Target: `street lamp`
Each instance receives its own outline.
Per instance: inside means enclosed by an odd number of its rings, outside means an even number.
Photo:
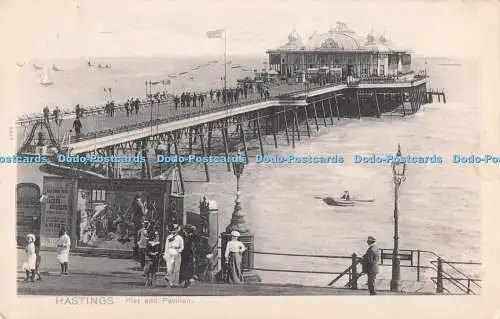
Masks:
[[[394,244],[392,256],[392,278],[390,283],[390,287],[391,291],[396,292],[400,292],[400,264],[398,236],[398,217],[399,213],[398,208],[398,196],[399,188],[402,182],[406,181],[405,171],[406,173],[406,164],[401,158],[402,154],[401,153],[400,145],[398,143],[398,150],[396,154],[396,158],[392,161],[392,167],[394,187],[394,238]]]
[[[237,231],[241,233],[245,233],[249,231],[245,224],[244,216],[242,212],[240,196],[240,178],[244,170],[245,162],[236,162],[232,162],[234,175],[236,176],[236,196],[235,203],[230,225],[227,226],[226,231],[227,233],[231,233],[233,231]],[[238,151],[238,157],[242,158],[241,157],[241,153],[242,152]]]

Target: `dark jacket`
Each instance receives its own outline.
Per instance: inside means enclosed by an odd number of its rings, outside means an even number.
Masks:
[[[371,245],[367,250],[362,259],[363,272],[367,274],[377,274],[379,270],[378,267],[380,255],[379,249],[374,245]]]

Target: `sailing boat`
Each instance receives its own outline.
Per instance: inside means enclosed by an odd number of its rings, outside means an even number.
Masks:
[[[47,69],[40,81],[40,84],[44,86],[49,86],[53,84],[53,83],[49,78],[49,70]]]
[[[25,63],[23,63],[17,62],[17,64],[16,62],[17,66],[22,68],[23,66],[24,68]]]
[[[40,70],[44,67],[39,66],[35,64],[33,64],[34,69],[36,70]]]

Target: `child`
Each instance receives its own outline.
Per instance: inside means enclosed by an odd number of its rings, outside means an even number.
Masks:
[[[29,234],[25,237],[27,237],[27,242],[28,242],[25,249],[27,260],[24,264],[23,267],[26,273],[26,277],[24,281],[29,281],[34,282],[35,280],[36,258],[37,259],[35,251],[35,244],[34,246],[35,239],[35,235],[31,234]]]
[[[144,273],[146,277],[145,283],[145,287],[154,287],[156,283],[156,274],[158,270],[159,264],[160,253],[161,247],[159,239],[159,233],[155,230],[152,240],[147,243],[146,251]]]

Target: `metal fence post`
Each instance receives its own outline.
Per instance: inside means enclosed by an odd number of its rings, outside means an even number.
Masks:
[[[418,250],[417,253],[417,281],[420,281],[420,265],[421,267],[420,262],[420,250]]]
[[[356,290],[358,289],[357,281],[358,277],[357,270],[357,265],[358,261],[357,256],[354,252],[352,255],[352,265],[351,263],[352,274],[351,289]]]
[[[436,292],[438,293],[443,293],[443,277],[442,260],[439,256],[437,262],[437,273]]]

